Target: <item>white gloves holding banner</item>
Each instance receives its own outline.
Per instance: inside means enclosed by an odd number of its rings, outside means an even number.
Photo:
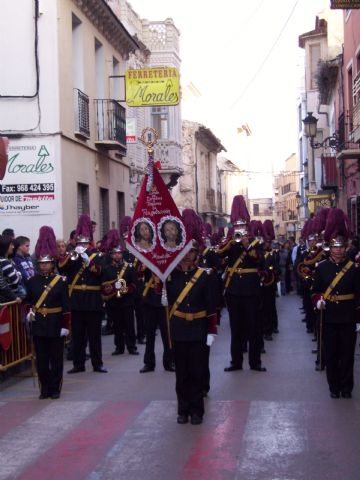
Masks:
[[[317,309],[320,310],[324,310],[326,306],[326,302],[321,298],[321,299],[317,301],[316,306]]]
[[[215,339],[215,336],[211,334],[208,334],[207,336],[206,345],[210,347],[211,347]]]
[[[29,324],[31,320],[34,321],[35,321],[35,317],[34,313],[31,308],[26,316],[26,320]]]
[[[69,335],[69,330],[65,328],[61,328],[60,337],[65,337]]]

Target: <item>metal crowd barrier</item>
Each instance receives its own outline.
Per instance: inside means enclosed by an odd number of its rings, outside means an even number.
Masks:
[[[27,331],[25,310],[24,305],[14,302],[9,302],[7,303],[0,303],[0,312],[7,315],[0,315],[0,317],[6,317],[6,320],[0,320],[0,372],[5,370],[27,360],[31,359],[31,342],[29,332]],[[2,310],[7,308],[8,312]]]

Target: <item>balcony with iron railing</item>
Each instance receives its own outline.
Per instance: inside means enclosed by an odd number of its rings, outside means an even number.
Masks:
[[[75,136],[85,139],[90,139],[89,113],[89,97],[79,89],[74,88],[74,101],[75,123]]]
[[[95,144],[97,147],[109,150],[116,150],[125,156],[126,154],[126,109],[116,101],[111,99],[95,99],[96,123],[96,137]]]
[[[351,140],[355,143],[360,142],[360,70],[355,77],[353,81],[353,126],[351,134]]]

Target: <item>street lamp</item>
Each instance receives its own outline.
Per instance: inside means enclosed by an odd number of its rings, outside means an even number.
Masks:
[[[313,149],[325,148],[329,148],[336,149],[338,145],[338,140],[335,134],[324,139],[323,142],[314,142],[314,138],[316,137],[317,131],[317,125],[318,119],[312,115],[312,112],[308,112],[308,114],[306,118],[302,120],[304,127],[304,132],[306,137],[310,139],[310,144]]]

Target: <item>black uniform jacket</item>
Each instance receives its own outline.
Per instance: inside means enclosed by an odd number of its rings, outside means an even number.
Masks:
[[[154,307],[165,308],[162,304],[162,294],[163,284],[161,280],[153,273],[147,268],[144,275],[144,289],[142,294],[143,302],[143,306],[149,305]]]
[[[323,321],[329,323],[348,323],[356,321],[356,317],[360,312],[360,268],[354,263],[337,284],[331,293],[329,298],[326,302],[326,307],[323,311]],[[312,301],[314,306],[330,285],[335,278],[341,271],[348,261],[347,259],[339,264],[336,263],[330,258],[319,263],[315,271],[314,282],[312,288]],[[354,299],[344,300],[335,298],[343,295],[353,295]]]
[[[243,260],[232,276],[229,284],[224,293],[236,296],[257,296],[261,295],[260,273],[264,266],[264,259],[261,247],[257,243],[252,247],[245,249],[240,242],[234,242],[232,239],[225,248],[219,251],[219,256],[228,256],[228,269],[224,281],[226,286],[228,276],[230,273],[232,267],[240,256],[245,252]],[[242,273],[241,269],[247,270],[249,269],[255,271]]]
[[[104,267],[101,275],[102,285],[101,283],[103,300],[106,300],[106,305],[112,308],[121,308],[127,306],[134,306],[134,299],[136,291],[137,277],[134,268],[125,262],[117,264],[113,263]],[[125,269],[122,278],[126,281],[127,292],[118,297],[118,291],[115,286],[119,275],[123,269],[123,266]]]
[[[173,340],[178,341],[201,341],[205,342],[208,333],[215,334],[217,333],[216,323],[217,319],[216,314],[216,304],[213,292],[216,287],[216,283],[213,271],[210,269],[199,269],[203,272],[182,302],[177,308],[174,314],[170,319],[170,329]],[[168,278],[166,283],[169,308],[169,312],[183,290],[198,269],[198,266],[189,271],[183,271],[181,267],[177,267]],[[200,315],[200,318],[192,318],[195,314]]]
[[[68,284],[65,277],[61,277],[57,283],[53,286],[40,306],[38,311],[35,312],[35,318],[32,324],[32,331],[34,336],[45,337],[60,337],[61,328],[65,328],[69,329],[70,321],[70,304],[68,290]],[[52,274],[47,276],[39,274],[36,274],[27,281],[27,293],[26,302],[30,304],[33,310],[45,289],[51,282],[56,275]],[[57,308],[62,311],[55,313],[48,313],[46,309],[53,309]]]
[[[262,285],[264,288],[273,290],[275,293],[276,289],[276,285],[278,281],[280,276],[280,272],[277,255],[273,249],[269,251],[264,251],[264,269],[261,274],[262,278]]]
[[[62,275],[66,275],[69,286],[71,310],[78,311],[103,311],[103,302],[101,296],[101,274],[105,264],[105,256],[100,253],[87,250],[86,252],[90,259],[90,263],[87,267],[79,254],[77,260],[71,260],[68,256],[58,263],[58,270]],[[74,289],[72,287],[74,283]]]

